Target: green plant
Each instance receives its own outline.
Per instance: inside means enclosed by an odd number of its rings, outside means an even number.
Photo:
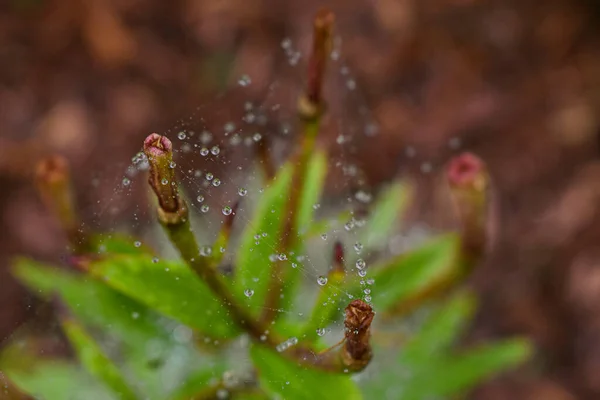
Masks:
[[[324,108],[321,89],[331,45],[333,14],[324,10],[316,16],[313,50],[310,60],[307,89],[297,105],[303,132],[295,152],[275,174],[273,167],[264,168],[267,185],[252,218],[244,228],[234,259],[233,273],[222,272],[223,255],[228,249],[236,207],[224,207],[222,228],[213,246],[198,246],[186,201],[177,183],[170,140],[154,133],[144,141],[144,153],[150,167],[149,183],[157,200],[158,221],[181,259],[165,260],[132,238],[80,231],[65,161],[53,157],[40,165],[37,179],[42,197],[62,222],[74,250],[69,270],[46,266],[29,259],[17,259],[13,273],[36,294],[54,303],[63,330],[83,369],[67,359],[47,359],[36,355],[32,339],[19,335],[3,352],[0,364],[4,377],[23,392],[40,399],[261,399],[272,398],[295,399],[333,398],[356,399],[425,399],[461,393],[488,376],[523,361],[530,352],[527,342],[515,339],[458,351],[455,341],[475,310],[474,297],[458,286],[484,254],[488,177],[481,160],[468,154],[457,157],[448,167],[448,181],[463,231],[434,238],[422,246],[387,260],[367,262],[346,253],[341,243],[335,242],[330,273],[306,280],[303,254],[313,237],[330,221],[315,221],[313,205],[319,202],[328,167],[325,151],[315,144]],[[345,211],[342,215],[350,225],[362,225],[362,241],[355,246],[364,254],[386,254],[379,246],[391,233],[407,196],[406,185],[396,182],[380,195],[366,219]],[[417,309],[421,311],[415,327],[398,329],[397,322]],[[309,302],[315,297],[313,309],[301,315],[296,308]],[[269,166],[268,153],[262,152],[263,164]],[[352,375],[365,370],[358,381]],[[325,340],[336,336],[333,346]]]

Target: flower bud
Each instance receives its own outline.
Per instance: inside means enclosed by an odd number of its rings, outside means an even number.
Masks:
[[[74,203],[74,199],[69,168],[67,160],[61,156],[51,156],[39,162],[36,169],[35,182],[41,197],[47,208],[51,210],[59,220],[65,230],[70,233],[76,230],[77,220]]]
[[[329,10],[324,8],[317,13],[314,20],[313,37],[313,46],[308,65],[308,78],[305,96],[300,98],[298,106],[300,115],[305,118],[310,119],[315,117],[321,112],[323,107],[322,100],[322,88],[328,59],[332,49],[332,45],[333,29],[335,18],[334,14]]]
[[[457,211],[461,226],[463,241],[463,249],[467,252],[467,257],[481,257],[486,243],[487,223],[488,218],[489,176],[484,163],[480,158],[470,153],[464,153],[452,159],[447,167],[447,177],[453,201]]]
[[[163,223],[172,224],[176,224],[187,217],[187,208],[184,201],[179,197],[178,187],[175,176],[175,172],[172,155],[172,143],[167,137],[153,133],[146,138],[144,142],[143,150],[148,160],[150,168],[149,183],[154,192],[157,197],[159,204],[159,218]]]
[[[368,364],[372,357],[372,352],[370,342],[370,327],[375,315],[371,306],[362,300],[356,299],[351,302],[345,309],[345,318],[344,322],[345,328],[345,340],[344,350],[342,353],[342,357],[346,365],[355,370],[359,370],[363,368]]]

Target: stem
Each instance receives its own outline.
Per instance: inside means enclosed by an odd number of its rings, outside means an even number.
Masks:
[[[234,204],[231,210],[230,214],[226,216],[222,224],[222,227],[213,246],[212,256],[211,263],[212,268],[217,268],[221,262],[226,248],[229,242],[231,231],[237,210],[239,206],[239,201]]]
[[[448,183],[450,190],[452,201],[457,211],[461,227],[461,237],[460,248],[452,262],[454,266],[445,274],[395,307],[389,314],[397,317],[410,312],[427,300],[446,294],[472,271],[485,255],[486,245],[488,241],[489,210],[491,206],[489,193],[490,189],[490,180],[484,162],[473,154],[464,153],[451,160],[446,169]]]
[[[82,253],[89,250],[89,244],[87,236],[77,227],[80,225],[76,210],[73,190],[68,162],[65,158],[56,155],[47,158],[40,161],[37,166],[35,179],[37,188],[43,201],[48,209],[54,213],[60,223],[76,253]]]
[[[313,46],[308,66],[308,80],[305,93],[298,100],[298,115],[304,126],[299,149],[292,161],[295,165],[291,182],[289,200],[286,206],[286,218],[283,225],[278,246],[279,253],[286,254],[296,246],[298,226],[297,216],[302,194],[304,189],[307,166],[313,151],[317,135],[319,130],[324,107],[322,96],[322,88],[327,62],[331,53],[334,17],[333,13],[326,9],[322,9],[315,15],[313,34]],[[268,324],[276,318],[283,287],[283,261],[276,261],[273,268],[263,314],[260,320]]]
[[[341,242],[334,243],[333,267],[329,273],[327,279],[327,283],[321,287],[310,317],[304,330],[304,334],[308,340],[315,339],[317,335],[317,330],[322,329],[335,319],[340,302],[339,288],[343,283],[345,277],[344,260],[344,251]]]
[[[251,315],[241,308],[227,288],[225,283],[216,270],[210,264],[207,258],[202,257],[188,218],[188,209],[186,203],[179,195],[176,184],[164,185],[160,182],[170,178],[169,182],[175,183],[175,176],[173,170],[170,166],[172,161],[172,145],[168,138],[155,134],[151,134],[144,143],[144,151],[148,157],[150,168],[150,177],[149,182],[159,200],[158,213],[158,219],[171,242],[179,252],[182,258],[201,279],[205,281],[208,286],[216,296],[220,298],[237,325],[244,330],[256,341],[265,342],[274,347],[279,341],[272,336],[265,334],[269,329],[253,319]],[[165,185],[171,189],[164,189]],[[163,204],[169,208],[165,209]]]

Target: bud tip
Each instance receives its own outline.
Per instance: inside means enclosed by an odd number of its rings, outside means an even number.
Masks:
[[[463,186],[473,184],[481,175],[484,170],[484,165],[482,160],[477,156],[471,153],[462,153],[451,160],[447,168],[447,177],[450,184],[458,186]]]

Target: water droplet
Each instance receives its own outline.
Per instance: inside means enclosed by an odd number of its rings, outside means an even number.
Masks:
[[[129,186],[131,182],[131,180],[125,177],[124,179],[123,177],[122,184],[124,186]]]
[[[214,175],[212,173],[208,172],[205,175],[205,179],[209,181],[211,181],[213,179]]]
[[[351,231],[354,227],[354,221],[350,220],[352,221],[350,221],[346,223],[345,222],[344,229],[347,231]]]
[[[221,182],[222,181],[218,178],[214,178],[213,182],[212,183],[213,186],[216,187],[220,186]]]
[[[201,212],[206,213],[208,212],[210,208],[207,204],[203,204],[201,207]]]
[[[135,247],[137,248],[141,247],[141,244],[143,244],[139,241],[135,241],[134,244]]]
[[[238,84],[243,87],[245,87],[251,84],[251,78],[247,75],[242,75],[238,81]]]
[[[361,258],[357,260],[355,265],[357,269],[361,270],[365,269],[367,265],[365,261]]]
[[[320,328],[316,329],[316,331],[317,335],[321,337],[325,335],[325,329],[323,328]]]
[[[229,396],[229,391],[225,389],[221,388],[219,389],[218,389],[216,393],[217,399],[222,400],[226,400]]]
[[[244,295],[249,298],[253,296],[254,292],[254,290],[250,289],[245,289],[244,291]]]
[[[364,294],[369,295],[371,293],[371,289],[367,288],[366,287],[363,291],[363,293],[366,293]]]
[[[428,162],[425,162],[421,164],[420,169],[422,173],[427,174],[431,172],[433,168],[432,164]]]
[[[369,295],[365,295],[367,296],[364,296],[364,301],[368,303],[370,303],[372,299],[373,298]]]
[[[159,258],[157,257],[153,257],[152,261],[153,263],[157,263],[159,262]]]
[[[366,283],[369,285],[373,285],[375,282],[376,281],[372,278],[368,279],[367,279]]]
[[[224,208],[223,206],[222,213],[227,216],[232,214],[232,208],[228,206],[225,206]]]
[[[352,79],[348,79],[346,83],[346,88],[347,86],[348,90],[354,90],[356,87],[356,81]]]
[[[255,142],[257,142],[261,140],[262,136],[261,134],[257,132],[256,134],[255,132],[252,138]]]
[[[209,150],[205,147],[204,147],[200,150],[200,154],[203,156],[207,156],[209,154]]]
[[[276,350],[279,352],[282,352],[295,345],[298,343],[298,339],[296,337],[292,337],[281,343],[276,346]]]
[[[319,276],[317,279],[317,283],[321,286],[323,286],[327,284],[328,280],[328,278],[324,276]]]
[[[291,267],[293,268],[297,268],[298,265],[295,263],[291,263]]]
[[[164,177],[161,181],[162,186],[163,185],[166,185],[170,182],[165,178]]]
[[[283,253],[281,253],[277,255],[277,257],[280,261],[284,261],[287,260],[287,255]]]
[[[363,248],[363,245],[359,242],[358,242],[354,244],[354,250],[358,253],[356,254],[360,254]]]
[[[196,199],[196,201],[200,203],[204,201],[204,199],[205,199],[203,195],[198,195]]]
[[[233,122],[229,122],[224,125],[224,130],[226,133],[230,133],[234,131],[236,126],[235,125]]]
[[[320,203],[317,203],[312,206],[314,210],[316,210],[320,208],[321,207]]]
[[[215,156],[219,154],[220,152],[220,148],[216,145],[212,147],[210,151],[212,155],[216,155]]]
[[[365,277],[367,273],[367,272],[364,268],[363,270],[359,270],[358,273],[359,276],[361,277]]]
[[[203,245],[205,246],[201,246],[200,251],[200,255],[204,256],[205,257],[209,257],[212,253],[212,247],[207,245]]]
[[[248,189],[242,188],[241,188],[238,190],[238,194],[243,197],[244,195],[245,197],[248,191],[246,190]]]
[[[185,140],[186,138],[186,133],[184,131],[180,131],[177,136],[179,140]]]
[[[172,160],[169,164],[169,168],[174,169],[176,167],[176,163],[173,161]]]
[[[328,237],[326,233],[320,235],[321,239],[326,240],[327,240],[327,236]]]
[[[284,38],[281,43],[281,47],[284,49],[287,49],[291,48],[292,44],[292,40],[289,38]]]
[[[367,203],[371,202],[372,198],[372,195],[369,193],[362,190],[360,190],[355,194],[355,198],[359,201],[365,203]]]

